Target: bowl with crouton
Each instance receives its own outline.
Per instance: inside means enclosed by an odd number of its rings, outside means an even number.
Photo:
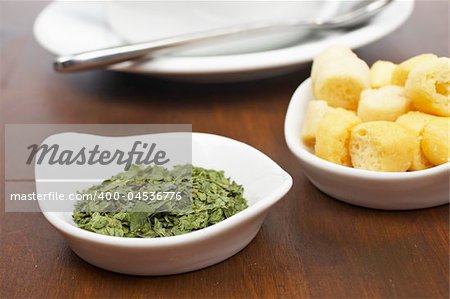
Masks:
[[[377,61],[371,68],[347,47],[335,46],[326,50],[314,59],[311,76],[300,85],[293,95],[287,111],[285,122],[285,136],[288,147],[297,158],[306,177],[319,189],[333,198],[352,204],[370,208],[390,210],[404,210],[426,208],[449,203],[450,162],[450,110],[450,77],[449,58],[426,54],[417,56],[398,64],[386,61]]]

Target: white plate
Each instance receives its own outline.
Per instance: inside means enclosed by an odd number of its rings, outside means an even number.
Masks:
[[[166,55],[143,63],[123,63],[115,66],[111,69],[128,72],[143,73],[180,79],[215,80],[237,81],[272,75],[289,71],[296,68],[303,63],[311,61],[314,56],[332,44],[343,44],[353,48],[360,47],[376,40],[388,34],[397,28],[407,20],[411,13],[414,5],[413,1],[396,0],[374,18],[365,26],[348,32],[334,31],[312,36],[295,45],[283,48],[259,52],[229,55],[185,56]],[[34,27],[34,33],[36,38],[41,45],[53,54],[60,55],[120,45],[125,43],[121,37],[112,30],[107,20],[107,12],[103,3],[93,2],[77,2],[54,2],[48,5],[37,18]]]

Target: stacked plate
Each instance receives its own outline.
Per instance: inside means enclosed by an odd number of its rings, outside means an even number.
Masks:
[[[193,32],[223,27],[260,20],[283,18],[309,18],[316,17],[325,19],[341,13],[353,2],[337,1],[195,1],[157,1],[131,2],[127,1],[95,2],[77,1],[73,2],[57,1],[50,4],[44,9],[35,22],[34,31],[37,40],[46,49],[56,55],[70,54],[121,45],[136,42],[153,40]],[[219,42],[182,49],[142,62],[116,64],[112,69],[120,71],[151,74],[171,78],[184,79],[237,81],[273,75],[290,71],[309,61],[329,45],[339,43],[355,48],[368,44],[392,32],[407,20],[413,10],[414,2],[396,0],[377,15],[368,23],[350,30],[311,32],[294,29],[257,35],[229,38]]]

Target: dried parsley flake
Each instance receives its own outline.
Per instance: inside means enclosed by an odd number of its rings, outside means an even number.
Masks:
[[[137,193],[144,191],[171,190],[185,192],[189,190],[192,196],[190,209],[178,212],[170,211],[170,206],[164,209],[155,210],[155,206],[150,206],[144,213],[141,206],[138,212],[133,212],[133,208],[139,205],[145,205],[142,201],[133,201],[121,200],[107,201],[98,199],[87,201],[82,201],[77,204],[73,213],[73,220],[80,228],[90,231],[111,236],[147,238],[173,236],[183,234],[210,226],[232,216],[247,207],[247,202],[243,196],[244,188],[225,176],[223,171],[210,170],[190,165],[176,166],[171,170],[158,166],[150,166],[146,167],[133,165],[130,169],[98,184],[81,193],[92,194],[96,192],[118,192],[125,195],[131,192]]]

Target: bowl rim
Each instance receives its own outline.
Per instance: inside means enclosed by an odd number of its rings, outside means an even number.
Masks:
[[[329,161],[320,158],[307,150],[300,136],[294,135],[294,126],[299,122],[303,123],[305,110],[302,110],[303,114],[298,115],[298,110],[293,111],[298,105],[313,95],[307,95],[311,88],[311,78],[309,77],[298,86],[291,98],[288,107],[285,118],[284,131],[286,143],[293,154],[303,162],[321,170],[332,174],[344,176],[351,178],[362,178],[380,181],[403,180],[407,180],[426,177],[450,171],[450,162],[422,170],[407,172],[381,172],[361,169],[357,169],[333,163]],[[304,147],[298,145],[299,141]]]
[[[191,134],[203,138],[218,138],[245,147],[256,155],[268,161],[283,177],[283,182],[278,188],[265,196],[252,205],[232,216],[220,222],[199,230],[180,235],[156,238],[130,238],[104,235],[82,229],[74,225],[59,217],[62,214],[66,214],[71,212],[45,212],[41,211],[45,218],[59,231],[65,235],[69,235],[76,238],[92,242],[121,247],[137,247],[135,248],[176,246],[203,240],[210,238],[214,235],[223,232],[263,213],[277,203],[291,189],[293,182],[292,177],[285,170],[269,157],[255,148],[245,143],[231,138],[209,133],[195,132]]]

